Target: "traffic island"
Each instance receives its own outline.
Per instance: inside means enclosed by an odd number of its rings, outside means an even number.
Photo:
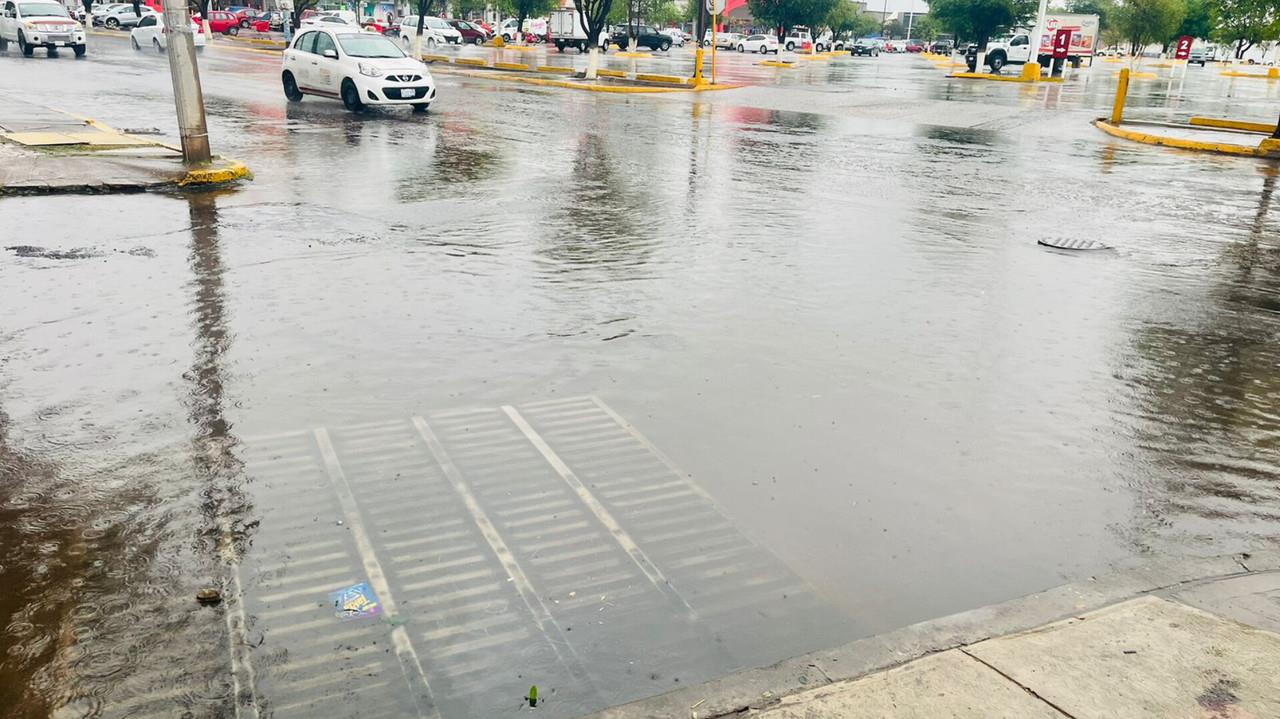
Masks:
[[[1025,63],[1019,75],[1006,75],[995,73],[961,72],[951,73],[946,77],[960,79],[975,79],[1002,82],[1025,83],[1035,83],[1040,82],[1063,83],[1065,78],[1043,75],[1041,66],[1037,63]]]
[[[32,194],[111,193],[138,192],[233,183],[252,177],[248,168],[238,161],[216,157],[207,165],[192,168],[184,164],[181,150],[169,145],[116,130],[96,121],[78,118],[56,111],[3,98],[0,102],[0,195]]]
[[[693,78],[649,73],[632,73],[611,68],[598,68],[596,80],[585,79],[582,71],[566,67],[512,63],[476,58],[452,58],[441,55],[423,55],[421,59],[433,65],[432,72],[551,87],[610,93],[646,93],[693,92],[734,89],[743,85],[723,83],[696,83]]]
[[[1280,159],[1280,140],[1275,137],[1277,130],[1275,124],[1228,119],[1201,117],[1193,117],[1186,123],[1178,123],[1125,120],[1124,113],[1130,77],[1136,75],[1127,68],[1121,71],[1111,114],[1108,118],[1099,118],[1093,121],[1094,126],[1112,136],[1144,144],[1219,154],[1275,159]]]

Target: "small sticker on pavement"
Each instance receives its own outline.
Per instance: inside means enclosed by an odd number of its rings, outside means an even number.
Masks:
[[[374,592],[367,582],[363,582],[329,593],[329,599],[334,608],[336,617],[345,620],[363,617],[375,616],[381,613],[381,606]]]

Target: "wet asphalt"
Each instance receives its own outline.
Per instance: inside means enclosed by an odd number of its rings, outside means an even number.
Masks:
[[[0,601],[0,703],[22,716],[133,716],[161,701],[197,716],[231,716],[247,690],[234,670],[238,635],[248,663],[289,665],[266,606],[249,605],[247,636],[191,597],[238,565],[250,594],[272,582],[271,546],[292,546],[271,512],[315,490],[263,480],[252,455],[285,434],[331,427],[344,466],[349,429],[425,416],[449,452],[478,451],[447,433],[452,412],[516,407],[561,455],[619,440],[557,434],[556,401],[597,397],[669,459],[661,487],[698,486],[716,514],[680,516],[686,494],[658,512],[693,530],[713,515],[733,532],[681,547],[722,567],[778,565],[820,601],[827,627],[789,633],[783,608],[721,626],[692,597],[716,571],[688,579],[684,595],[708,644],[745,632],[777,646],[690,657],[685,683],[1159,558],[1247,552],[1279,537],[1277,337],[1280,285],[1272,163],[1151,148],[1108,138],[1087,123],[1109,110],[1118,64],[1099,63],[1061,86],[963,82],[918,57],[838,58],[793,69],[761,68],[756,57],[720,52],[719,75],[745,88],[700,94],[616,95],[529,86],[440,71],[440,98],[426,115],[390,108],[353,116],[332,100],[284,101],[277,57],[216,42],[200,59],[213,149],[250,165],[256,180],[232,190],[194,194],[0,199]],[[176,139],[165,58],[95,34],[88,59],[0,56],[0,94]],[[1130,116],[1175,121],[1196,114],[1262,120],[1274,117],[1280,83],[1221,76],[1215,68],[1189,68],[1185,79],[1134,81]],[[559,687],[593,684],[593,697],[563,701],[562,716],[669,689],[672,676],[592,667],[602,645],[661,655],[644,637],[669,617],[656,598],[644,625],[579,645]],[[601,560],[678,573],[606,474],[593,489],[642,549]],[[514,714],[521,697],[491,705],[468,697],[484,688],[425,673],[452,716]],[[306,689],[337,716],[358,715],[369,700],[347,683]],[[531,558],[530,594],[550,601],[541,628],[570,626]],[[496,498],[477,497],[519,559],[521,536]],[[636,61],[639,71],[687,73],[691,50]],[[1044,249],[1037,239],[1098,239],[1114,249],[1081,254]],[[534,484],[532,465],[512,454],[512,482]],[[512,683],[552,655],[531,649]],[[551,52],[546,62],[582,65],[585,58]],[[341,508],[314,512],[329,527]],[[721,551],[741,537],[743,555]]]

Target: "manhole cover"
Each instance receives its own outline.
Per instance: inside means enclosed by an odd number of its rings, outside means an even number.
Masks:
[[[1100,242],[1092,240],[1070,239],[1040,239],[1037,244],[1058,249],[1071,250],[1099,250],[1110,249],[1110,246]]]

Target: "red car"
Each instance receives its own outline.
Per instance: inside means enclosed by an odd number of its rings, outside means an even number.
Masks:
[[[489,38],[489,34],[476,24],[467,21],[454,19],[450,19],[446,21],[461,34],[461,44],[473,43],[477,45],[484,44]]]
[[[208,19],[211,31],[222,34],[234,35],[238,35],[241,25],[242,17],[238,14],[226,11],[214,10],[209,12]],[[193,19],[199,19],[198,13]]]
[[[906,44],[905,49],[907,53],[919,53],[923,51],[923,47],[919,44],[915,42],[910,42]]]

